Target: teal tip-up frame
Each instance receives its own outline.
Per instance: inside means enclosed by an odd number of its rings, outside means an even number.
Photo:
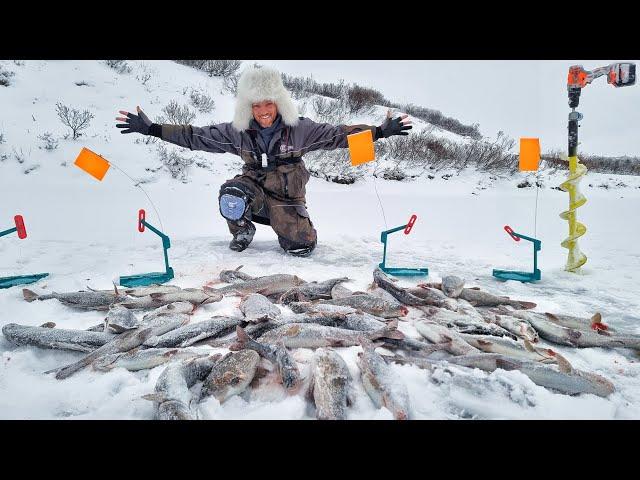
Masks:
[[[138,223],[138,230],[143,233],[146,227],[161,237],[163,245],[165,266],[165,272],[156,272],[141,274],[126,276],[121,276],[119,280],[119,284],[126,287],[135,287],[152,285],[165,283],[174,278],[174,271],[169,265],[168,254],[168,250],[171,246],[169,237],[154,227],[145,220],[146,213],[142,208],[139,212]]]
[[[41,273],[39,274],[33,274],[27,275],[6,277],[0,278],[0,289],[9,288],[15,286],[33,283],[49,275],[48,273]],[[16,215],[14,219],[16,227],[0,232],[0,237],[16,232],[21,240],[27,237],[26,229],[24,223],[23,217],[20,215]]]
[[[384,245],[383,250],[383,259],[379,266],[381,270],[388,274],[398,276],[428,276],[428,268],[413,268],[391,267],[386,266],[386,258],[388,239],[388,235],[390,234],[404,229],[404,233],[408,236],[417,218],[415,214],[411,216],[408,224],[384,231],[381,234],[381,241]]]
[[[541,271],[538,267],[537,258],[537,252],[541,250],[541,241],[515,232],[509,226],[505,226],[504,229],[515,241],[520,241],[522,239],[529,241],[533,243],[533,272],[525,272],[493,269],[493,276],[501,280],[514,280],[522,282],[529,282],[541,280]]]

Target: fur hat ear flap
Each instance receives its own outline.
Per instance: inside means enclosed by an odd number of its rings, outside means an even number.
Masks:
[[[236,107],[233,123],[234,128],[240,131],[247,129],[253,116],[252,109],[252,103],[270,100],[275,103],[285,125],[296,126],[299,120],[297,109],[289,93],[284,86],[280,74],[277,70],[267,67],[250,67],[241,74],[238,83]]]

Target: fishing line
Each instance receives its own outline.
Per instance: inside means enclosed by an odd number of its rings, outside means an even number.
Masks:
[[[384,210],[380,197],[377,190],[375,172],[373,175],[373,179],[374,187],[382,213],[385,225],[385,229],[388,230],[388,227]]]
[[[535,202],[534,221],[534,237],[537,238],[537,214],[538,202],[539,182],[538,180],[539,176],[539,172],[537,172],[536,179],[536,198]]]
[[[162,231],[164,231],[163,224],[158,210],[148,194],[140,185],[140,182],[137,182],[131,177],[123,170],[114,163],[109,160],[109,164],[113,166],[122,173],[134,183],[134,187],[139,188],[144,194],[152,206],[158,218]]]

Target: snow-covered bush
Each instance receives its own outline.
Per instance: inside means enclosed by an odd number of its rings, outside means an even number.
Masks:
[[[196,118],[196,113],[186,105],[180,106],[176,100],[173,100],[162,109],[162,115],[156,119],[156,123],[165,123],[183,125],[189,124]]]
[[[213,111],[215,107],[215,101],[208,95],[204,92],[200,90],[191,89],[189,97],[192,105],[201,113],[209,113]]]
[[[19,164],[23,164],[26,160],[27,156],[23,151],[21,147],[18,151],[15,147],[11,150],[13,151],[14,158]]]
[[[158,144],[157,149],[158,157],[160,161],[167,169],[171,174],[173,178],[186,182],[188,177],[188,168],[194,163],[194,159],[181,154],[179,150],[173,147],[168,148],[163,144]]]
[[[105,60],[105,64],[120,74],[127,74],[131,73],[132,69],[129,65],[125,60]]]
[[[345,101],[349,109],[350,113],[355,115],[360,114],[366,115],[372,113],[376,105],[384,103],[384,97],[379,91],[354,84],[351,88],[345,90]]]
[[[89,127],[90,121],[95,117],[88,110],[80,111],[74,108],[70,108],[63,104],[58,102],[56,105],[56,109],[58,116],[63,124],[72,130],[73,138],[74,140],[82,135],[81,131]]]
[[[345,124],[349,118],[349,110],[347,105],[343,98],[341,98],[334,100],[325,98],[320,96],[315,96],[311,102],[315,115],[315,120],[321,123],[328,123],[334,125]]]
[[[223,91],[231,94],[236,97],[237,93],[238,83],[239,78],[239,74],[235,74],[224,77],[222,87]]]
[[[457,134],[479,140],[483,137],[479,130],[479,124],[465,125],[456,119],[443,115],[440,111],[410,104],[403,105],[387,102],[381,102],[381,105],[391,107],[446,130]]]
[[[317,151],[311,152],[305,155],[305,164],[311,175],[331,182],[345,184],[350,184],[354,183],[364,175],[364,170],[361,168],[353,167],[350,161],[349,152],[346,148],[329,151]]]
[[[40,164],[36,164],[32,165],[23,170],[23,173],[26,175],[39,168],[40,168]]]
[[[43,142],[43,145],[38,148],[43,149],[49,151],[54,151],[58,146],[58,141],[51,132],[45,132],[37,137]]]
[[[586,166],[589,171],[601,173],[606,173],[626,175],[640,175],[640,157],[631,157],[627,156],[615,157],[606,157],[598,155],[580,154],[579,156],[580,162]],[[541,160],[545,165],[563,170],[568,170],[569,166],[568,160],[565,152],[557,150],[551,151],[541,155]]]
[[[9,155],[0,153],[0,162],[6,161],[5,160],[9,157],[7,156]],[[5,143],[4,133],[0,133],[0,145],[4,143]]]
[[[225,78],[235,74],[239,69],[242,62],[239,60],[177,60],[177,62],[205,72],[212,77],[221,77]]]
[[[7,70],[0,65],[0,86],[3,86],[7,87],[12,84],[10,79],[16,74],[12,71]]]

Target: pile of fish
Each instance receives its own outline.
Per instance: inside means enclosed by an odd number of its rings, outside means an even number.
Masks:
[[[352,291],[342,285],[350,279],[343,277],[320,282],[307,282],[296,275],[282,274],[253,277],[237,269],[221,271],[219,280],[200,289],[161,286],[39,295],[25,288],[22,293],[28,302],[56,299],[69,307],[107,312],[104,322],[84,330],[58,329],[52,321],[38,327],[9,323],[1,329],[6,339],[15,344],[85,352],[81,360],[45,373],[62,380],[87,367],[104,372],[118,367],[137,372],[166,364],[153,391],[143,397],[154,402],[156,419],[197,419],[198,404],[211,396],[222,402],[265,381],[279,382],[288,395],[306,395],[314,405],[317,419],[346,419],[356,391],[354,380],[337,347],[361,346],[358,361],[361,384],[377,408],[387,407],[395,419],[410,419],[411,408],[408,390],[392,367],[395,362],[431,369],[448,364],[491,372],[499,369],[520,371],[538,385],[568,395],[587,393],[605,397],[614,392],[613,383],[596,373],[577,370],[558,352],[543,345],[541,341],[571,347],[640,348],[640,336],[616,331],[603,323],[599,313],[590,319],[533,311],[535,303],[510,299],[475,288],[466,288],[462,278],[445,275],[440,283],[422,283],[410,288],[404,288],[378,268],[373,273],[373,283],[367,291]],[[217,302],[226,296],[240,296],[239,316],[216,316],[192,323],[193,313],[203,305]],[[296,361],[293,355],[298,348],[315,350],[307,363]],[[398,330],[399,320],[413,326],[419,336],[411,337]],[[211,347],[226,348],[229,353],[211,355]],[[140,318],[136,310],[151,310]]]

